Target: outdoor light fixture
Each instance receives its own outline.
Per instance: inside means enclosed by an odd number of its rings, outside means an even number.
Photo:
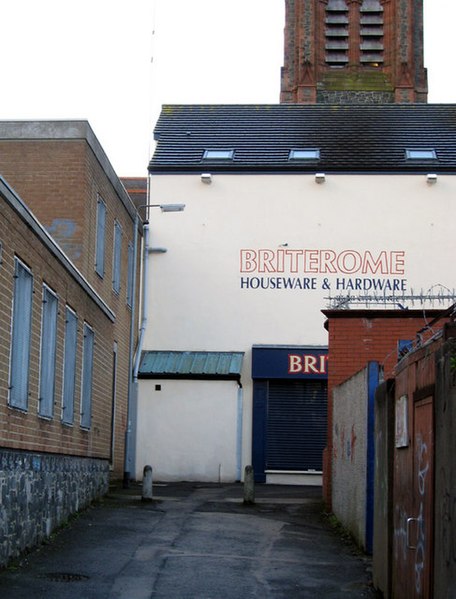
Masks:
[[[429,174],[427,174],[427,183],[430,184],[435,184],[437,181],[437,174],[433,173]]]
[[[211,184],[212,182],[212,175],[209,173],[202,173],[201,176],[201,181],[206,184]]]
[[[316,173],[315,175],[315,179],[316,183],[321,184],[325,182],[325,173]]]
[[[184,210],[185,208],[185,204],[162,204],[157,206],[161,207],[160,208],[162,212],[179,212]],[[151,208],[155,205],[150,205]]]

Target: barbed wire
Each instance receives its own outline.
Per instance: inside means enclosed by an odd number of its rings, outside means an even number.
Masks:
[[[421,290],[416,294],[412,288],[409,293],[394,294],[396,293],[379,293],[358,295],[350,294],[340,294],[333,296],[328,296],[324,298],[328,303],[328,308],[333,309],[350,309],[351,306],[359,306],[363,304],[367,307],[374,305],[395,305],[397,308],[405,310],[416,307],[422,308],[425,307],[430,308],[437,304],[441,306],[449,302],[456,303],[456,289],[451,290],[444,286],[438,284],[433,286],[427,291]],[[431,291],[437,287],[441,289],[436,293]]]

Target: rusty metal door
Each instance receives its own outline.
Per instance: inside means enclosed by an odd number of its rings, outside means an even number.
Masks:
[[[430,599],[432,595],[431,590],[433,533],[433,472],[434,450],[433,419],[433,397],[428,397],[414,403],[414,487],[413,491],[414,507],[414,513],[407,519],[407,541],[413,568],[415,591],[414,598]]]
[[[393,598],[398,599],[432,599],[433,516],[434,490],[433,472],[434,448],[433,396],[417,399],[417,393],[412,393],[413,401],[405,409],[410,426],[409,435],[409,442],[397,443],[395,453],[395,501],[393,555]]]

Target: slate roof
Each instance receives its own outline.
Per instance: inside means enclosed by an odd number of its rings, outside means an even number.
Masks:
[[[456,172],[456,105],[450,104],[323,105],[296,105],[279,104],[271,105],[164,105],[155,130],[157,145],[149,166],[150,173],[183,172],[269,172],[295,171],[300,172],[437,172]],[[289,161],[289,151],[294,148],[315,148],[320,150],[320,160]],[[234,150],[234,158],[228,161],[203,160],[204,150],[220,148]],[[436,150],[437,160],[406,160],[405,149],[424,149]]]
[[[244,352],[219,352],[197,351],[151,351],[143,351],[138,374],[139,378],[169,378],[239,380],[241,374]]]

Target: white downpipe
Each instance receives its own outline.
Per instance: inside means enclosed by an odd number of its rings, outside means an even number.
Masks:
[[[242,479],[242,448],[243,426],[243,390],[242,386],[239,381],[239,384],[237,398],[237,428],[236,451],[236,480],[241,481]]]
[[[133,378],[134,362],[134,348],[136,321],[136,315],[138,308],[136,300],[136,280],[138,253],[138,245],[139,237],[138,233],[139,223],[139,215],[135,215],[133,240],[134,246],[132,288],[132,297],[129,346],[129,377],[127,407],[127,424],[125,432],[124,461],[124,470],[123,481],[124,487],[128,488],[131,475],[135,473],[136,453],[136,432],[137,410],[137,386]]]
[[[143,225],[143,238],[144,242],[143,259],[142,285],[141,322],[133,371],[133,378],[135,383],[137,383],[144,337],[148,319],[148,315],[149,293],[148,289],[149,267],[149,224],[147,220]]]

